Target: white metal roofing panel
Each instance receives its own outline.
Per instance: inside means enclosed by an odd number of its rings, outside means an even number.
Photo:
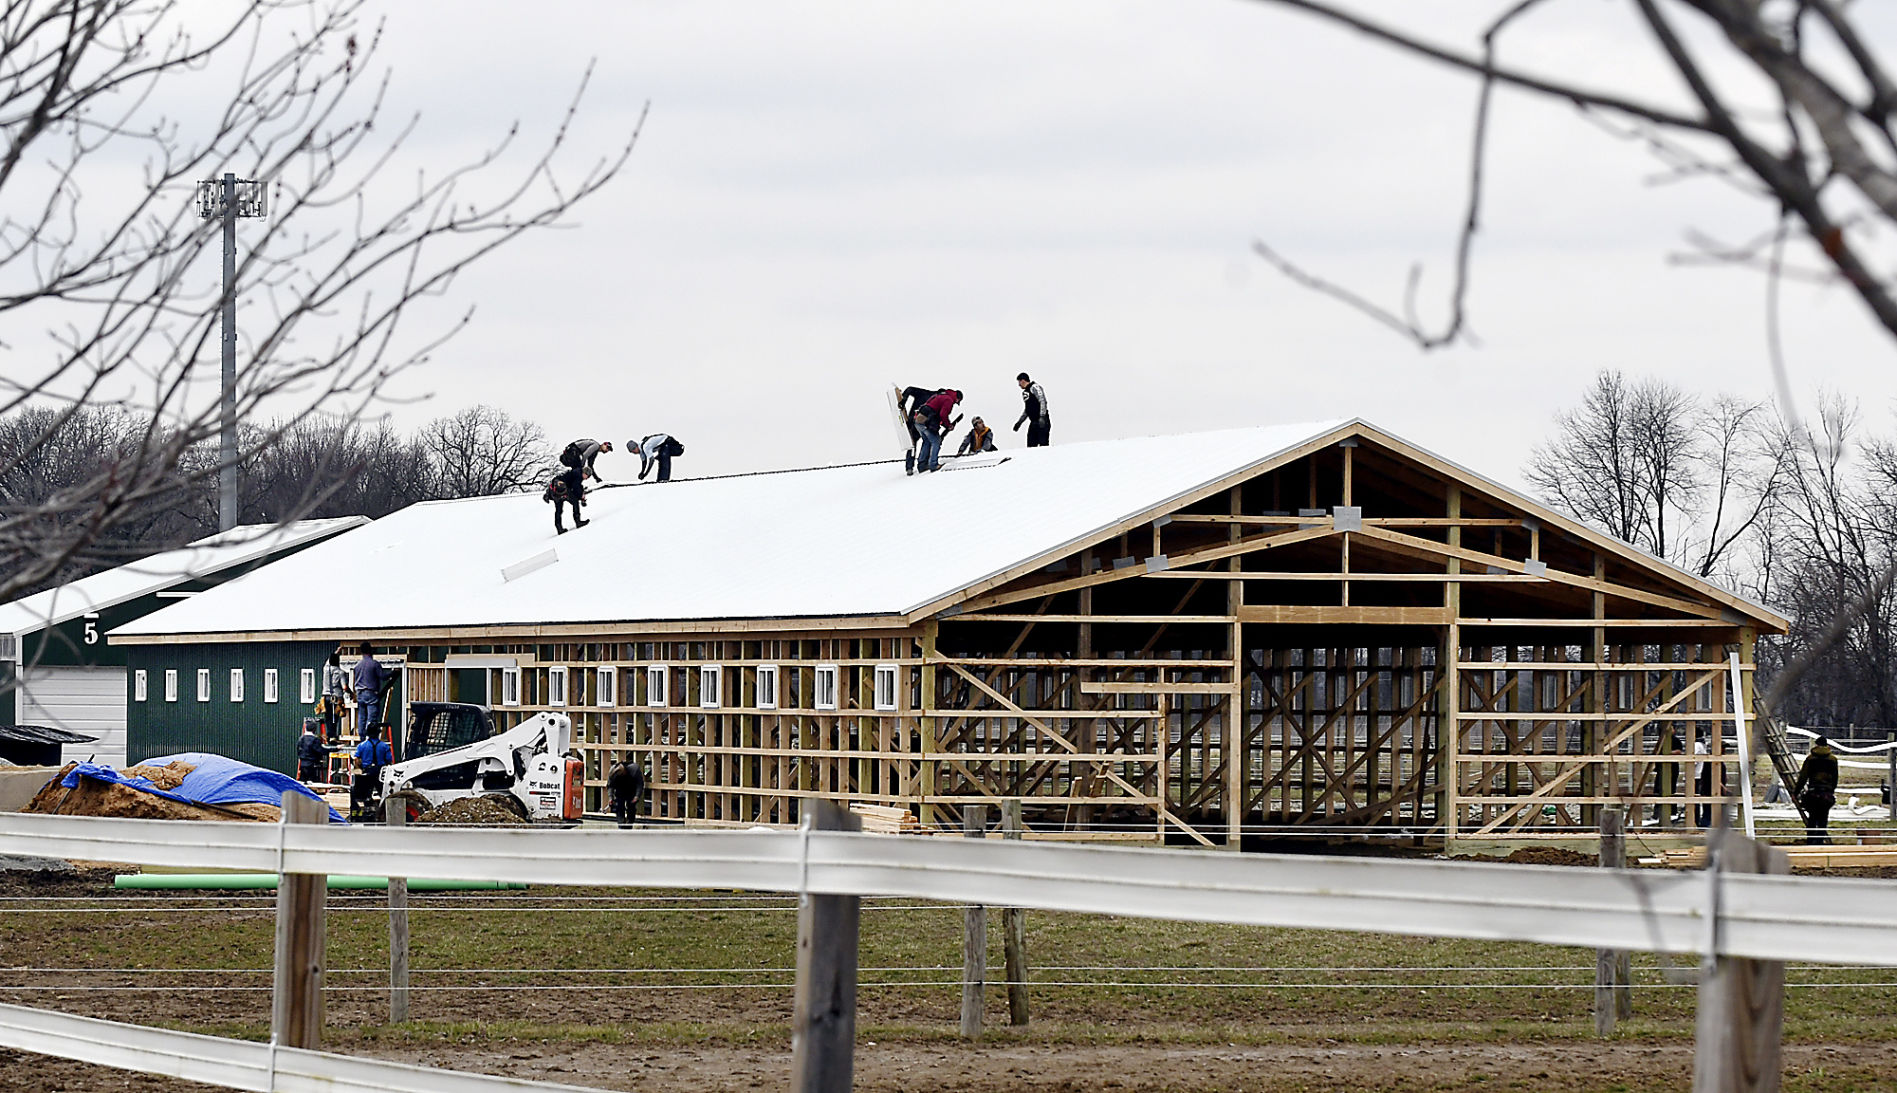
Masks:
[[[369,522],[365,516],[298,521],[287,525],[245,525],[195,541],[182,548],[157,554],[0,606],[0,632],[25,634],[235,566]]]
[[[594,493],[586,510],[591,526],[555,537],[550,509],[536,493],[418,504],[117,629],[118,635],[411,628],[515,624],[884,615],[904,613],[1155,508],[1346,424],[1329,422],[1061,445],[944,462],[943,472],[906,478],[899,463],[884,463],[607,488]],[[558,560],[526,567],[551,549]]]

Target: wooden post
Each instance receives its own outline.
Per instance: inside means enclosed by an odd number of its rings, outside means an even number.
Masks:
[[[1010,1022],[1010,1026],[1023,1027],[1029,1025],[1025,926],[1025,911],[1017,906],[1003,910],[1005,964]],[[1000,804],[1004,838],[1015,841],[1022,838],[1023,828],[1020,799],[1009,799]]]
[[[318,874],[284,874],[279,877],[276,923],[272,1027],[272,1039],[278,1046],[318,1050],[324,1018],[323,987],[325,956],[325,905],[328,877]],[[328,805],[297,790],[287,790],[281,796],[282,822],[286,824],[327,823]]]
[[[1603,1038],[1613,1035],[1617,1018],[1631,1017],[1630,954],[1624,950],[1604,949],[1597,950],[1596,980],[1594,1010],[1596,1033]],[[1607,806],[1600,811],[1600,867],[1618,869],[1625,867],[1624,811],[1618,806]]]
[[[859,895],[817,895],[802,893],[799,900],[798,931],[793,1023],[793,1093],[847,1093],[852,1088],[860,911]],[[814,831],[860,831],[861,820],[836,803],[820,799],[808,799],[803,812]]]
[[[936,719],[919,712],[916,719],[918,727],[918,746],[923,755],[920,761],[917,793],[921,800],[918,810],[918,821],[924,829],[933,827],[937,818],[935,803],[930,799],[938,793],[938,760],[933,756],[938,747],[939,726]],[[923,624],[920,640],[920,654],[922,661],[920,672],[920,696],[922,710],[937,708],[938,701],[935,663],[938,651],[938,622],[931,620]]]
[[[1451,579],[1444,582],[1443,597],[1449,620],[1442,631],[1443,651],[1437,669],[1442,691],[1439,698],[1437,776],[1438,809],[1437,823],[1444,831],[1447,849],[1459,833],[1459,792],[1461,765],[1461,685],[1458,666],[1461,640],[1459,621],[1461,609],[1460,582]],[[1461,517],[1461,499],[1459,486],[1452,482],[1447,486],[1446,515],[1453,522]],[[1452,522],[1447,531],[1447,544],[1454,549],[1461,547],[1461,527]],[[1462,572],[1460,559],[1453,556],[1446,560],[1445,573],[1452,578]]]
[[[399,1024],[408,1021],[409,997],[409,928],[406,878],[391,876],[387,878],[389,917],[390,989],[389,999],[390,1023]],[[398,807],[388,810],[385,823],[389,828],[401,828],[405,825],[407,809],[398,803]]]
[[[1693,1093],[1775,1093],[1780,1089],[1784,983],[1784,963],[1727,957],[1709,953],[1702,959],[1699,988]],[[1709,929],[1716,944],[1720,934],[1718,917],[1719,875],[1726,873],[1788,874],[1790,858],[1782,851],[1747,838],[1720,823],[1709,835],[1708,883],[1714,887]]]
[[[960,1034],[965,1038],[978,1038],[982,1029],[982,1013],[986,966],[986,908],[978,904],[972,904],[965,908],[964,965]],[[979,804],[964,805],[964,835],[970,838],[985,838],[986,806]]]

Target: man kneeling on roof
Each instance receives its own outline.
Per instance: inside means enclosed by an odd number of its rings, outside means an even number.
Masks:
[[[964,438],[957,452],[958,456],[997,451],[992,428],[986,426],[982,418],[977,416],[972,419],[970,431]]]

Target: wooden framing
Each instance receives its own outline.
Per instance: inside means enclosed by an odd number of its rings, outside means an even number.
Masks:
[[[904,614],[870,617],[391,630],[371,637],[407,650],[412,693],[446,698],[449,655],[511,657],[520,667],[522,704],[496,710],[504,725],[546,708],[548,667],[564,665],[593,810],[614,757],[630,751],[648,766],[651,817],[691,824],[794,824],[811,798],[908,808],[924,826],[959,829],[964,805],[1019,803],[1027,837],[1120,839],[1234,847],[1270,833],[1386,829],[1486,838],[1569,834],[1592,827],[1602,804],[1625,805],[1631,824],[1691,825],[1730,800],[1737,773],[1725,741],[1750,690],[1755,636],[1784,630],[1785,620],[1360,423],[1355,422]],[[896,666],[896,708],[875,708],[876,666]],[[673,693],[654,705],[644,668],[663,664]],[[755,678],[761,666],[777,665],[777,701],[760,703]],[[595,668],[616,667],[616,702],[599,706]],[[836,671],[835,708],[816,702],[817,674]],[[1741,652],[1739,694],[1732,693],[1727,652]],[[703,690],[707,666],[717,666],[717,703]]]

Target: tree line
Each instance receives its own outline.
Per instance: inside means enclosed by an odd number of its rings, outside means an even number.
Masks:
[[[1871,430],[1855,403],[1835,395],[1822,396],[1813,418],[1792,420],[1768,403],[1692,393],[1664,380],[1603,370],[1576,406],[1558,415],[1553,437],[1533,452],[1522,474],[1543,501],[1660,558],[1765,604],[1793,621],[1787,637],[1761,642],[1759,661],[1762,681],[1797,661],[1803,670],[1788,681],[1778,712],[1793,723],[1826,726],[1897,725],[1897,602],[1889,577],[1897,561],[1897,436]]]
[[[541,426],[479,404],[431,421],[406,435],[387,422],[312,413],[292,421],[243,426],[240,438],[239,523],[271,525],[290,520],[362,515],[377,519],[419,501],[484,496],[518,491],[546,481],[557,468],[555,455]],[[139,499],[111,513],[110,524],[95,535],[76,535],[74,525],[98,516],[82,499],[103,493],[102,485],[149,466],[149,447],[165,430],[131,408],[105,404],[74,407],[31,406],[0,418],[0,451],[19,454],[0,463],[0,507],[13,534],[0,543],[0,569],[13,564],[12,554],[37,558],[76,538],[86,542],[45,579],[19,596],[198,539],[218,531],[218,444],[215,435],[186,445],[166,480],[143,491]]]

